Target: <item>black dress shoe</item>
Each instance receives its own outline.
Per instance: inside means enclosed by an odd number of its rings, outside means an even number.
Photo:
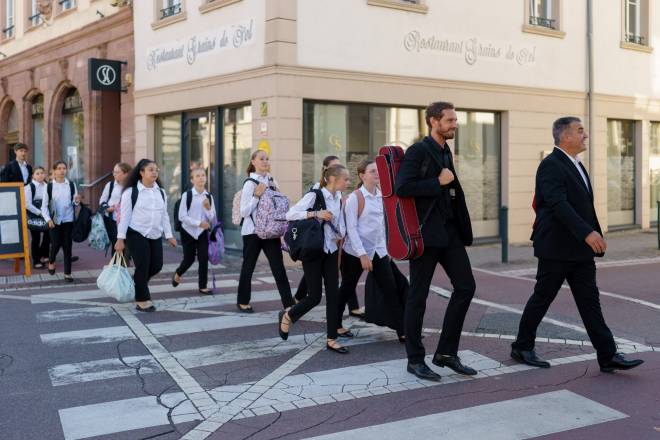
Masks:
[[[64,281],[69,283],[73,283],[74,281],[73,277],[69,276],[64,276]]]
[[[152,305],[148,307],[144,308],[143,308],[138,305],[136,305],[136,310],[140,311],[141,312],[149,312],[147,313],[155,312],[156,310],[155,306]]]
[[[550,368],[550,363],[541,358],[537,356],[534,350],[524,350],[512,349],[511,353],[511,357],[515,360],[521,363],[536,367],[545,368]]]
[[[445,355],[435,354],[432,360],[433,364],[442,368],[445,367],[452,369],[455,372],[460,374],[472,376],[478,374],[478,372],[472,368],[462,364],[458,356],[449,355]]]
[[[326,346],[327,350],[335,352],[341,354],[348,354],[349,352],[348,348],[343,346],[341,346],[337,348],[333,347],[328,344],[326,344]]]
[[[343,333],[337,333],[339,337],[346,338],[353,338],[354,336],[354,334],[349,330]]]
[[[430,381],[434,381],[438,382],[441,380],[441,376],[430,369],[424,362],[416,364],[407,363],[407,371],[412,374],[421,379]]]
[[[241,313],[244,313],[249,314],[254,313],[254,309],[250,306],[246,307],[248,308],[243,308],[238,304],[237,303],[237,307]]]
[[[71,259],[72,264],[74,262],[75,262],[79,261],[79,257],[77,256],[72,256]]]
[[[203,294],[204,295],[213,295],[213,291],[212,289],[202,290],[204,289],[199,289],[199,293]]]
[[[358,318],[360,319],[364,319],[365,317],[365,313],[363,312],[355,312],[349,311],[349,316]]]
[[[173,275],[171,282],[172,286],[176,288],[180,283],[176,281],[176,275],[177,274]]]
[[[283,340],[287,340],[288,338],[288,332],[284,332],[282,329],[282,324],[284,316],[286,312],[283,310],[278,313],[278,329],[279,335]]]
[[[644,361],[640,359],[632,360],[626,360],[623,354],[617,352],[610,360],[603,362],[599,362],[600,366],[600,370],[603,372],[610,373],[616,370],[628,370],[636,367],[644,363]]]

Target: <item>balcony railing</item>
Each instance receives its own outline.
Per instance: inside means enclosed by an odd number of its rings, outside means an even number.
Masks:
[[[36,26],[40,24],[42,20],[40,11],[28,18],[32,26]]]
[[[557,20],[544,17],[533,16],[529,16],[529,24],[531,25],[544,27],[552,29],[556,29],[556,21]]]
[[[644,45],[644,37],[640,35],[633,34],[627,33],[625,36],[625,41],[631,43],[637,44],[640,45]]]
[[[161,19],[164,19],[178,14],[181,13],[181,4],[179,3],[163,9],[161,9]]]
[[[58,3],[63,11],[66,10],[72,9],[75,5],[75,1],[73,0],[58,0]]]
[[[14,35],[14,31],[15,27],[16,26],[12,25],[5,28],[2,31],[5,39],[12,38]]]

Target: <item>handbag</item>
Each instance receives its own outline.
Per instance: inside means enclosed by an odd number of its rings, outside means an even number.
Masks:
[[[302,261],[318,259],[322,257],[324,252],[324,232],[323,227],[326,222],[320,222],[315,218],[306,219],[289,222],[284,238],[286,244],[292,261]],[[316,195],[314,206],[307,211],[311,211],[326,210],[325,198],[320,190],[312,190]]]
[[[44,218],[40,215],[35,214],[28,210],[26,210],[27,216],[26,220],[28,229],[38,232],[44,232],[49,231],[48,224]],[[41,200],[33,200],[32,204],[37,208],[41,208]]]
[[[119,302],[128,302],[134,300],[135,296],[135,287],[134,282],[126,267],[126,261],[122,253],[116,252],[108,264],[103,269],[97,280],[97,285],[99,289]]]

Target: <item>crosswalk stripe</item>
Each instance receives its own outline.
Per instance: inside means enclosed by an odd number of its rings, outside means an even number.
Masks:
[[[161,400],[163,405],[159,404],[157,398],[153,396],[121,400],[112,402],[81,406],[58,410],[65,440],[75,440],[133,430],[169,424],[168,417],[169,408],[173,408],[171,415],[173,423],[180,423],[202,419],[190,402],[186,400],[185,394],[180,392],[162,395]]]
[[[309,334],[291,336],[287,341],[283,341],[279,338],[273,338],[251,341],[215,345],[172,352],[177,361],[185,368],[194,368],[246,360],[284,355],[304,348],[309,341],[321,335],[319,332]],[[163,371],[155,360],[150,356],[135,356],[123,358],[128,367],[117,358],[57,365],[49,369],[49,375],[53,386],[59,386],[131,376],[135,375],[135,368],[140,366],[140,375],[159,373]],[[364,328],[353,328],[356,338],[343,342],[347,347],[394,340],[396,336],[395,332],[377,328],[368,327]]]
[[[524,440],[625,418],[629,416],[620,412],[567,390],[551,392],[456,410],[362,428],[309,438],[308,440],[341,440],[349,438],[358,438],[362,440],[399,440],[403,438],[441,438],[445,440],[457,440],[486,438],[490,440]]]

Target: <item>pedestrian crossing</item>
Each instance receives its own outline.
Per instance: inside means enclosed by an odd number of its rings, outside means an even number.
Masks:
[[[161,315],[137,315],[129,305],[110,303],[106,306],[78,307],[39,311],[34,315],[38,324],[53,331],[40,331],[39,337],[45,348],[53,350],[98,346],[89,357],[68,362],[63,356],[46,369],[52,387],[66,394],[85,387],[120,381],[145,381],[154,376],[174,378],[175,385],[158,395],[128,395],[118,400],[84,399],[58,410],[64,440],[76,440],[197,421],[220,427],[218,420],[236,420],[421,389],[446,386],[465,381],[477,381],[533,369],[524,365],[507,366],[487,355],[466,349],[459,353],[464,363],[476,369],[479,375],[472,377],[460,376],[447,369],[433,368],[443,376],[440,383],[420,380],[406,372],[405,350],[393,331],[349,318],[345,322],[357,336],[341,343],[357,350],[375,344],[392,344],[381,354],[366,362],[359,356],[341,358],[349,364],[345,366],[318,365],[308,371],[300,370],[306,362],[319,354],[325,342],[324,326],[318,326],[325,321],[325,308],[319,305],[303,318],[313,326],[303,330],[305,323],[296,324],[287,342],[275,337],[279,297],[271,279],[259,277],[265,290],[254,291],[252,303],[257,312],[248,315],[220,309],[235,303],[235,293],[210,296],[185,296],[186,287],[154,286],[155,302]],[[263,379],[200,388],[194,377],[203,369],[209,367],[222,371],[249,361],[264,365],[278,357],[289,360],[285,371],[277,367]],[[105,295],[90,289],[77,292],[57,292],[33,295],[32,302],[42,308],[66,300],[96,300]],[[548,434],[626,416],[602,410],[597,417],[582,417],[584,425],[566,423],[548,428]],[[119,356],[113,354],[113,349],[99,350],[106,344],[117,344],[130,341],[147,347],[150,352]],[[219,343],[208,336],[220,331],[237,329],[245,335],[239,340]],[[107,324],[107,318],[116,317],[128,315],[144,329],[139,331],[124,319],[126,325],[92,325],[96,321]],[[583,406],[590,415],[595,414],[580,396],[560,395],[558,404]],[[550,360],[554,366],[594,359],[592,353]],[[501,402],[505,411],[511,411],[524,405],[535,409],[542,401]],[[358,430],[327,438],[372,438]],[[193,341],[198,345],[164,349],[161,341],[181,343]],[[475,408],[476,414],[486,416],[501,410]],[[203,310],[214,315],[199,318],[185,313]],[[432,423],[445,423],[446,413],[433,415]],[[376,432],[401,429],[397,426],[375,427]],[[165,363],[156,350],[167,350],[169,358]],[[188,374],[183,378],[172,373],[172,366]],[[76,323],[82,320],[92,328],[78,329]],[[505,438],[531,438],[545,434],[539,431],[528,437],[500,437]],[[168,318],[158,322],[148,322],[154,316]],[[143,336],[148,333],[151,340],[161,342],[158,347]],[[377,440],[390,438],[382,433]],[[420,429],[419,435],[429,435]]]

